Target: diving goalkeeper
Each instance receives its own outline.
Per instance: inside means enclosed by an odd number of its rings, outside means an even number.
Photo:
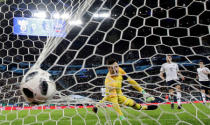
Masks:
[[[132,86],[133,87],[141,93],[142,93],[144,97],[145,97],[147,102],[150,102],[156,99],[149,94],[144,91],[135,80],[131,79],[130,77],[126,75],[126,73],[123,69],[119,67],[118,63],[113,59],[112,58],[107,61],[108,68],[108,72],[109,71],[106,77],[105,82],[106,96],[99,102],[102,103],[105,101],[111,102],[115,111],[116,111],[122,121],[123,120],[125,119],[119,105],[120,104],[122,104],[133,108],[137,110],[152,110],[157,109],[158,106],[154,105],[143,106],[137,103],[133,100],[124,96],[121,89],[123,80],[127,80]],[[97,106],[92,109],[96,114],[98,109],[98,106]]]

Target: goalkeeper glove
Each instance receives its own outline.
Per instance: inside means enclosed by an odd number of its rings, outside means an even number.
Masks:
[[[155,100],[155,98],[149,94],[144,91],[146,90],[142,90],[142,93],[146,101],[146,102],[150,102]]]

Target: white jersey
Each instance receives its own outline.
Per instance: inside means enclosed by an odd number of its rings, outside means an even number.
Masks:
[[[210,70],[206,67],[202,67],[204,68],[197,68],[198,78],[199,76],[199,81],[209,81],[208,75],[204,73],[204,71],[209,72],[210,72]]]
[[[164,63],[161,67],[160,71],[163,72],[167,73],[166,74],[166,81],[174,80],[178,80],[179,79],[177,74],[179,70],[178,65],[176,63],[170,62],[172,63]]]

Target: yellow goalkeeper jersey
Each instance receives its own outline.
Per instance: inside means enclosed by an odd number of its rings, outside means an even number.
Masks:
[[[125,76],[126,72],[121,68],[119,66],[119,71],[117,76],[112,76],[109,71],[109,73],[108,73],[105,80],[106,94],[108,96],[113,97],[119,95],[123,95],[121,88],[122,86],[123,76]]]
[[[137,82],[129,77],[126,76],[126,73],[123,69],[119,67],[119,70],[118,75],[114,76],[116,75],[111,75],[110,72],[107,74],[105,81],[106,95],[106,96],[111,97],[113,97],[123,95],[121,88],[122,86],[122,82],[123,80],[127,80],[129,84],[130,83],[133,87],[133,89],[134,87],[137,91],[142,92],[143,89],[141,88]]]

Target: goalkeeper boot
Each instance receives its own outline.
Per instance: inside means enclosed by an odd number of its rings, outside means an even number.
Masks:
[[[156,105],[149,105],[147,106],[142,106],[142,110],[154,110],[158,108],[158,106]]]
[[[98,109],[97,107],[93,107],[92,110],[94,113],[97,113]]]
[[[146,110],[154,110],[158,108],[158,106],[156,105],[148,105]]]

